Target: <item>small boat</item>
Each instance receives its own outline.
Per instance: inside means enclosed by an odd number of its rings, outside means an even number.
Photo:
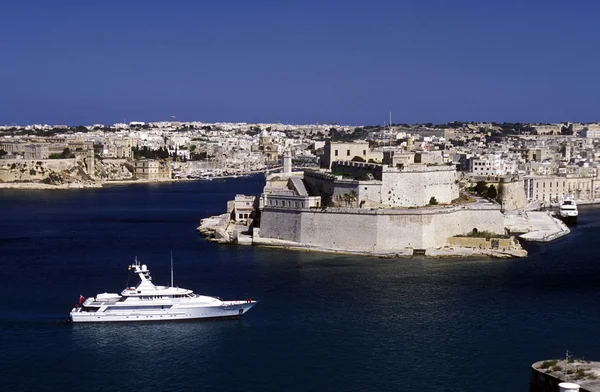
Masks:
[[[566,197],[561,203],[559,209],[559,216],[565,223],[570,224],[577,224],[578,212],[577,205],[572,197]]]
[[[140,277],[140,282],[137,286],[125,288],[120,294],[114,293],[103,293],[86,299],[82,296],[70,313],[69,318],[73,323],[96,322],[128,322],[151,321],[171,321],[201,319],[237,319],[251,309],[258,302],[250,298],[234,301],[224,301],[219,298],[195,294],[192,290],[177,287],[173,287],[173,280],[171,272],[171,286],[157,286],[152,283],[150,272],[145,264],[140,265],[138,259],[128,268]]]

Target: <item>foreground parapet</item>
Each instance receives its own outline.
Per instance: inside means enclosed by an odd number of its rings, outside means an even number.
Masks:
[[[529,391],[534,392],[600,392],[600,362],[572,359],[555,359],[533,363]]]

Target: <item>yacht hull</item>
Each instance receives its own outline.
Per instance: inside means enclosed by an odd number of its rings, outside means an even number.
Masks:
[[[182,306],[169,309],[159,310],[150,310],[122,311],[115,307],[109,307],[102,311],[86,311],[80,308],[74,308],[70,314],[70,322],[76,323],[128,322],[167,321],[200,320],[231,319],[238,319],[255,305],[255,301],[232,304],[227,304],[220,306],[186,307]]]
[[[563,214],[559,215],[561,220],[567,225],[569,226],[573,226],[577,225],[577,215],[561,215]]]

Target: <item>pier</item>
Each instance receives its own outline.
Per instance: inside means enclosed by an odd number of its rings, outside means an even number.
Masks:
[[[570,233],[570,229],[560,220],[552,216],[551,211],[518,211],[520,212],[505,213],[505,226],[510,230],[511,234],[518,235],[518,238],[529,242],[549,242],[562,237]]]

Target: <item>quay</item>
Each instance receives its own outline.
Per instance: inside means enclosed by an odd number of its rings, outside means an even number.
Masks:
[[[570,233],[570,229],[560,220],[552,216],[551,211],[523,211],[515,212],[504,213],[505,219],[505,227],[513,234],[517,235],[520,240],[531,242],[549,242],[562,237]]]

